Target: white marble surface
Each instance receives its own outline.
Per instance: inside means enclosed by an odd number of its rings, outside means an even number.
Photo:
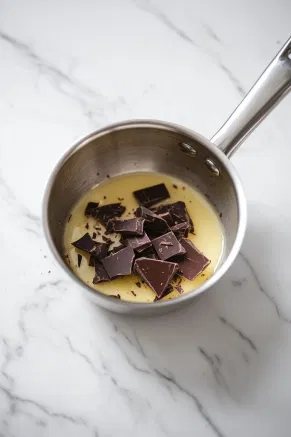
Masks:
[[[204,0],[132,0],[58,0],[42,1],[0,0],[0,223],[1,227],[0,386],[0,436],[11,437],[93,437],[163,436],[234,437],[289,437],[291,433],[291,282],[290,254],[291,240],[290,164],[291,156],[290,96],[279,106],[233,158],[244,184],[249,206],[249,224],[242,252],[225,278],[194,306],[175,314],[153,319],[131,319],[107,313],[93,306],[53,261],[42,235],[40,216],[42,195],[47,178],[57,159],[74,141],[90,131],[117,120],[132,118],[157,118],[181,123],[210,137],[223,122],[290,33],[291,2],[286,0]]]

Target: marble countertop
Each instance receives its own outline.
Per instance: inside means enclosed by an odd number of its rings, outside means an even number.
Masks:
[[[241,254],[223,280],[194,306],[163,317],[150,319],[127,318],[105,312],[91,304],[54,261],[44,240],[41,225],[41,200],[48,176],[56,161],[73,142],[93,130],[115,121],[130,118],[155,118],[180,123],[210,137],[219,128],[290,34],[291,3],[284,0],[197,1],[181,0],[35,1],[1,0],[0,11],[0,216],[1,232],[0,381],[0,437],[7,437],[116,437],[162,437],[166,436],[231,437],[289,437],[291,433],[291,277],[290,258],[291,236],[291,203],[289,193],[282,190],[290,186],[291,138],[290,114],[291,98],[287,97],[247,141],[233,159],[244,184],[249,210],[249,223]]]

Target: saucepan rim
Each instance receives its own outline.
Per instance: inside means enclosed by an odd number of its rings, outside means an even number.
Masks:
[[[234,167],[224,153],[220,150],[209,140],[194,131],[180,125],[159,120],[143,119],[137,119],[133,120],[128,120],[112,124],[93,132],[82,138],[69,148],[59,160],[53,170],[47,183],[43,199],[42,214],[42,220],[45,237],[52,252],[55,258],[68,275],[76,282],[87,292],[94,296],[96,303],[106,308],[108,303],[116,308],[129,307],[146,310],[146,308],[152,309],[152,306],[163,308],[176,305],[198,296],[213,286],[226,272],[234,261],[239,252],[245,233],[247,221],[247,209],[246,200],[240,179]],[[227,169],[231,178],[235,191],[238,209],[238,225],[236,237],[229,254],[216,271],[206,282],[196,289],[192,291],[173,299],[165,301],[158,301],[152,304],[148,303],[125,302],[105,295],[93,289],[78,278],[65,262],[55,246],[51,234],[49,224],[49,201],[53,185],[58,173],[67,160],[76,152],[90,142],[113,131],[139,127],[157,128],[171,131],[185,135],[199,142],[217,158],[218,165],[220,161]]]

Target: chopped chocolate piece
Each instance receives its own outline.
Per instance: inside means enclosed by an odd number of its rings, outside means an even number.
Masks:
[[[78,267],[80,267],[82,260],[82,255],[80,254],[78,254]]]
[[[115,203],[101,206],[102,207],[98,207],[98,203],[93,202],[89,202],[85,210],[85,215],[87,216],[91,216],[99,220],[106,226],[108,221],[113,218],[118,217],[120,217],[124,212],[126,208],[119,203]]]
[[[93,241],[89,234],[90,233],[86,233],[78,240],[74,242],[72,242],[72,245],[78,249],[82,250],[86,252],[91,253],[91,251],[94,251],[96,244],[97,243]]]
[[[173,226],[179,223],[188,222],[190,226],[189,227],[189,232],[193,232],[194,230],[193,222],[192,221],[187,210],[185,202],[181,201],[177,201],[177,202],[171,204],[163,205],[153,209],[154,212],[159,215],[164,213],[169,212],[172,217],[173,222],[172,226]]]
[[[137,217],[139,218],[133,218],[125,220],[110,220],[108,223],[107,229],[111,232],[115,232],[119,233],[123,235],[136,236],[142,236],[144,231],[143,230],[145,219],[141,217]]]
[[[108,248],[106,244],[102,243],[95,242],[90,236],[87,232],[85,235],[78,240],[72,243],[73,246],[88,253],[89,253],[98,259],[100,259],[106,256],[107,254]]]
[[[97,233],[95,232],[93,232],[92,237],[94,239],[96,239],[97,235]]]
[[[146,231],[152,232],[155,235],[159,235],[169,231],[169,227],[166,221],[153,212],[147,208],[142,206],[137,208],[136,213],[135,213],[137,217],[141,217],[145,219],[144,227]]]
[[[155,291],[158,297],[161,297],[178,269],[178,264],[166,261],[144,258],[140,258],[135,261],[134,268],[135,272],[142,278],[153,291]]]
[[[138,282],[136,282],[136,285],[140,288],[141,288],[141,284],[138,280]]]
[[[96,258],[95,257],[91,255],[89,259],[89,266],[95,266],[95,262]]]
[[[159,214],[158,217],[166,221],[167,224],[171,227],[174,223],[173,219],[170,213],[168,212],[164,212],[166,213]]]
[[[190,240],[183,238],[180,241],[182,246],[186,250],[186,254],[184,258],[179,262],[179,271],[182,276],[190,280],[192,280],[196,277],[210,264],[210,260],[201,253],[194,245]]]
[[[170,283],[164,292],[160,297],[156,296],[154,300],[154,302],[155,302],[161,299],[169,294],[173,291],[173,287]]]
[[[70,214],[67,221],[69,223],[72,217],[72,214]]]
[[[152,242],[153,246],[157,253],[159,258],[162,260],[166,260],[174,256],[180,255],[184,255],[186,251],[177,239],[173,232],[168,232],[168,233],[156,238],[157,239],[152,240]]]
[[[96,214],[94,217],[101,221],[102,224],[106,226],[109,220],[114,218],[116,217],[120,217],[124,212],[126,208],[119,203],[114,203],[112,204],[104,205],[96,209]]]
[[[171,231],[175,234],[176,238],[179,240],[183,237],[187,237],[188,235],[190,224],[187,222],[182,222],[184,223],[179,223],[171,227]]]
[[[138,190],[133,192],[133,193],[139,204],[147,207],[155,204],[170,197],[169,193],[165,185],[165,184],[162,183],[157,185]]]
[[[105,282],[110,280],[110,279],[105,269],[101,263],[99,261],[95,259],[95,276],[93,279],[93,283],[96,284],[101,282]]]
[[[142,257],[154,259],[159,259],[155,251],[152,247],[149,247],[141,251],[136,250],[136,258],[140,258]]]
[[[85,227],[88,231],[89,227],[89,225],[90,224],[86,223]]]
[[[93,202],[89,202],[86,207],[85,212],[84,211],[85,216],[91,216],[96,217],[96,211],[98,208],[99,203]]]
[[[106,257],[101,260],[102,263],[111,280],[120,276],[130,275],[132,271],[132,265],[135,257],[133,249],[130,246],[120,250],[116,253]]]
[[[131,292],[135,297],[136,295],[136,294],[132,289]]]
[[[125,246],[129,246],[133,249],[138,252],[140,252],[144,250],[152,245],[151,241],[146,233],[145,232],[142,236],[130,237],[126,237],[122,239],[122,243],[123,242]]]
[[[116,253],[125,247],[123,246],[125,245],[120,244],[120,245],[113,247],[108,253],[108,255],[111,255]]]

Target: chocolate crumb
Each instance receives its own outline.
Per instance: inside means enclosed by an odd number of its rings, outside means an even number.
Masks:
[[[71,213],[70,216],[68,218],[67,222],[69,223],[71,219],[72,215]]]
[[[120,299],[120,294],[116,294],[118,295],[109,295],[109,297],[112,297]]]
[[[185,186],[184,187],[183,185],[182,190],[185,190]]]
[[[107,244],[111,244],[115,242],[113,241],[109,238],[103,235],[102,237],[103,241],[107,243]]]
[[[101,173],[97,172],[97,176],[101,175],[99,174]]]
[[[141,287],[141,283],[139,281],[135,283],[140,289]]]
[[[95,226],[94,225],[94,229],[98,231],[101,231],[101,227]]]
[[[103,198],[105,201],[107,197],[105,196],[103,196]]]
[[[203,273],[200,275],[204,277],[206,275]]]
[[[172,188],[178,189],[178,186],[175,184],[171,185],[174,187]]]
[[[86,223],[85,227],[88,231],[89,227],[89,225],[90,224]]]
[[[136,295],[136,294],[132,289],[131,292],[135,297]]]
[[[221,213],[220,213],[219,216],[221,219],[223,214]]]
[[[82,255],[80,254],[78,254],[78,267],[80,267],[82,260]]]
[[[117,297],[120,299],[121,298],[119,293],[118,295],[117,293]]]
[[[124,200],[124,198],[118,197],[118,199],[120,202]]]
[[[108,174],[105,176],[108,178],[110,178],[110,175]]]
[[[96,232],[93,232],[92,237],[94,240],[96,238],[97,234]]]
[[[191,199],[190,201],[189,199],[189,203],[192,203]]]

